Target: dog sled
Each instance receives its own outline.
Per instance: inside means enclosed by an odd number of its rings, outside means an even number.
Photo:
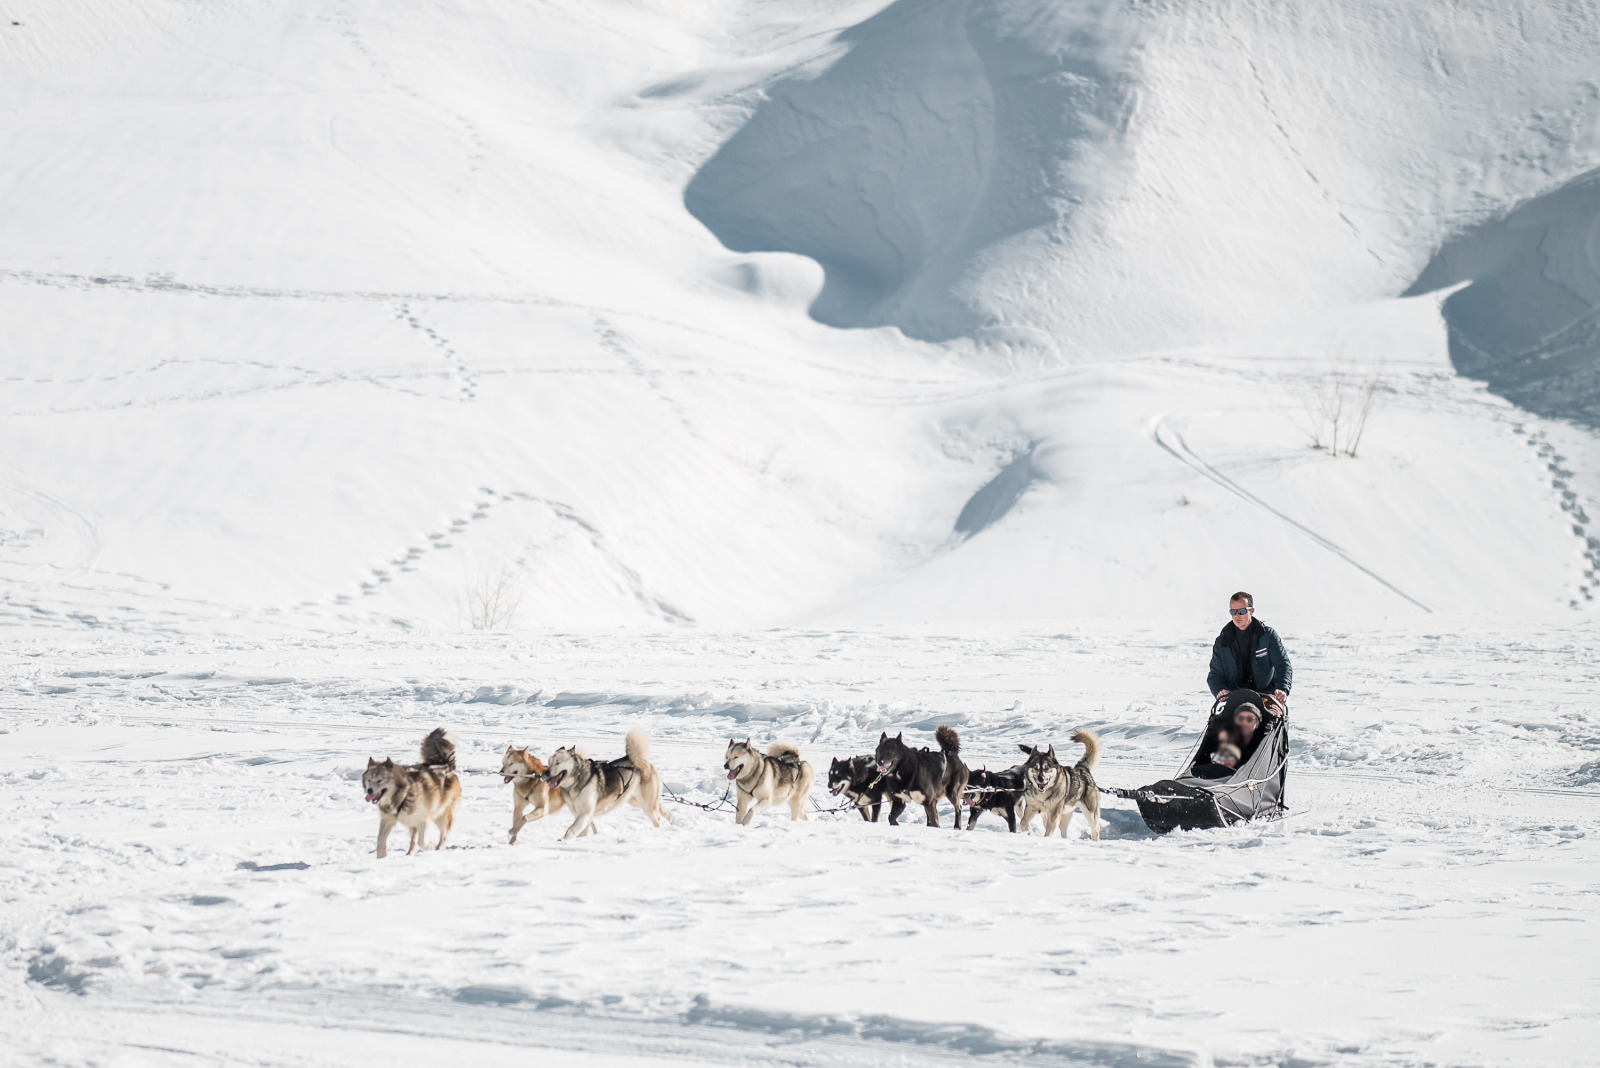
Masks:
[[[1159,835],[1179,828],[1190,830],[1224,827],[1241,821],[1278,819],[1286,814],[1285,791],[1288,750],[1287,710],[1271,696],[1240,689],[1215,703],[1202,736],[1176,776],[1143,787],[1114,789],[1107,792],[1136,802],[1144,822]],[[1254,704],[1262,716],[1253,748],[1230,773],[1209,762],[1220,731],[1231,726],[1236,709],[1246,703]]]

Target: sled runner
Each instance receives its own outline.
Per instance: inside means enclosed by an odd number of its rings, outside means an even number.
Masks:
[[[1160,835],[1177,828],[1188,830],[1222,827],[1244,820],[1281,818],[1286,810],[1284,795],[1288,756],[1287,711],[1270,696],[1242,689],[1215,703],[1200,741],[1175,777],[1139,788],[1110,790],[1114,795],[1136,801],[1145,824]],[[1236,708],[1249,701],[1261,711],[1261,722],[1253,748],[1230,772],[1210,762],[1219,730],[1230,728]]]

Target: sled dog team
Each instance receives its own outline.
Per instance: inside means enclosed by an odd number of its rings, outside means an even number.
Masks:
[[[867,821],[877,822],[883,802],[889,801],[888,823],[897,825],[909,802],[922,805],[929,826],[940,827],[937,805],[941,798],[953,805],[956,830],[962,828],[962,803],[968,806],[968,830],[984,810],[1001,813],[1014,834],[1020,824],[1031,833],[1034,816],[1042,816],[1045,837],[1055,832],[1064,837],[1073,812],[1082,809],[1094,840],[1099,838],[1099,792],[1091,773],[1102,747],[1095,732],[1079,729],[1071,737],[1086,750],[1074,766],[1060,763],[1053,749],[1021,744],[1025,762],[1002,771],[969,770],[961,758],[957,731],[942,725],[934,732],[938,749],[914,748],[883,733],[873,754],[833,760],[828,775],[829,793],[846,798]],[[641,728],[627,731],[623,756],[609,761],[592,759],[581,745],[557,749],[546,764],[527,747],[506,746],[500,773],[513,788],[512,845],[526,824],[568,808],[574,818],[561,840],[596,833],[596,819],[628,803],[638,807],[656,827],[671,817],[661,807],[661,776],[649,759],[649,738]],[[437,828],[437,849],[444,848],[461,795],[452,735],[438,727],[422,741],[420,764],[404,765],[370,759],[362,778],[366,800],[377,805],[380,815],[376,856],[385,857],[388,837],[397,823],[411,831],[408,854],[425,846],[427,825]],[[776,804],[787,803],[792,821],[808,819],[805,808],[816,772],[791,743],[774,741],[763,754],[747,740],[729,740],[723,766],[736,793],[736,822],[744,826]]]

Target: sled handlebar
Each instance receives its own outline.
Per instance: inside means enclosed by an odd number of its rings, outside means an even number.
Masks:
[[[1286,720],[1288,712],[1286,702],[1280,702],[1271,694],[1259,694],[1264,711],[1270,711]],[[1229,695],[1215,699],[1211,712],[1213,716],[1224,707]]]

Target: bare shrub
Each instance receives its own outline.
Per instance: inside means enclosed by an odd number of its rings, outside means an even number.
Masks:
[[[1359,374],[1336,368],[1318,376],[1305,398],[1305,407],[1309,422],[1303,429],[1307,434],[1312,448],[1328,450],[1333,456],[1356,457],[1364,434],[1387,386],[1382,370]]]
[[[461,600],[462,613],[470,627],[475,630],[503,630],[510,626],[520,608],[523,594],[519,570],[514,563],[501,559],[495,559],[468,576]]]

